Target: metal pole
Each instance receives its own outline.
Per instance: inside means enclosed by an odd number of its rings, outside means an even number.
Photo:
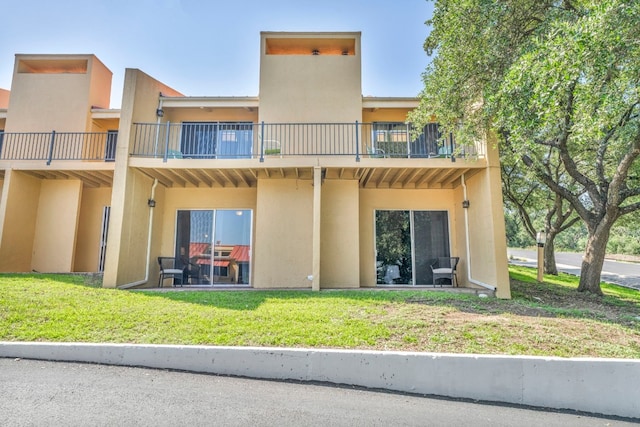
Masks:
[[[356,162],[360,162],[359,142],[359,137],[358,130],[359,132],[358,126],[358,122],[356,119],[355,124],[355,138],[356,158]]]
[[[170,123],[171,122],[167,121],[166,124],[165,146],[164,150],[163,161],[165,163],[167,162],[169,145]]]
[[[50,165],[52,160],[53,153],[54,147],[55,137],[56,133],[54,129],[51,134],[49,150],[48,160],[46,163],[46,165]]]
[[[407,158],[411,158],[411,150],[410,131],[410,127],[409,123],[406,123],[406,129],[407,149]]]
[[[264,163],[264,121],[261,122],[260,142],[260,157],[259,161]]]
[[[539,282],[543,282],[543,276],[544,254],[544,243],[538,243],[537,246],[537,281]]]

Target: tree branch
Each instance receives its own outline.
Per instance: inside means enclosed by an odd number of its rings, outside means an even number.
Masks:
[[[640,130],[639,130],[629,148],[619,163],[611,180],[610,186],[609,205],[616,206],[620,205],[624,200],[623,195],[626,188],[626,182],[629,170],[640,154]]]
[[[628,205],[623,206],[619,208],[619,214],[620,216],[635,212],[635,211],[640,210],[640,201],[635,203]]]
[[[555,181],[551,176],[546,174],[538,165],[534,163],[532,159],[526,155],[522,156],[523,161],[528,167],[532,168],[537,177],[548,187],[554,192],[558,194],[569,202],[574,208],[579,216],[586,222],[592,222],[594,216],[581,202],[577,196]]]
[[[558,142],[559,154],[566,171],[574,180],[583,186],[589,195],[596,208],[599,212],[603,210],[602,196],[598,191],[596,184],[586,176],[580,172],[578,167],[569,152],[567,143],[570,136],[573,123],[574,102],[575,88],[578,80],[574,80],[570,86],[567,100],[566,113],[564,119],[563,130]],[[580,216],[582,215],[575,204],[574,205]]]

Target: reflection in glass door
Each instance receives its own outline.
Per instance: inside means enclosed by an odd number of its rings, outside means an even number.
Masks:
[[[434,283],[430,265],[437,257],[450,257],[448,221],[448,215],[446,211],[407,211],[380,210],[375,212],[375,235],[377,284],[388,284],[421,285]]]
[[[251,234],[252,214],[251,210],[179,210],[177,214],[176,231],[176,243],[175,256],[179,260],[178,264],[184,271],[183,277],[185,284],[230,285],[248,285],[250,281]]]

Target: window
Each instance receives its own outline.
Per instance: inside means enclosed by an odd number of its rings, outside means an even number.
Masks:
[[[249,284],[250,278],[252,212],[248,210],[178,210],[176,221],[176,239],[175,256],[178,260],[177,268],[185,268],[185,281],[189,284],[204,284],[208,285],[227,284]]]
[[[377,210],[375,214],[375,236],[377,284],[388,284],[421,285],[434,283],[430,266],[432,261],[439,257],[450,257],[448,218],[448,213],[444,211]]]
[[[373,134],[372,138],[373,142],[373,146],[376,152],[382,153],[387,157],[407,157],[408,149],[407,142],[408,136],[407,132],[408,128],[406,124],[401,122],[395,122],[383,123],[377,122],[373,124]]]
[[[252,123],[243,122],[233,123],[203,122],[182,122],[181,145],[181,151],[184,158],[251,158],[253,147],[253,127]]]
[[[116,147],[117,143],[118,131],[116,130],[108,130],[105,143],[105,161],[110,162],[115,161]]]
[[[224,277],[228,277],[229,276],[228,271],[228,267],[216,266],[215,265],[213,270],[214,272],[214,276]]]
[[[451,140],[443,137],[437,123],[430,123],[426,125],[420,135],[416,138],[412,139],[413,126],[400,122],[390,122],[386,123],[376,122],[373,125],[373,145],[374,149],[388,157],[410,157],[414,158],[427,157],[449,157],[453,151]]]
[[[449,157],[453,151],[452,140],[443,136],[438,123],[429,123],[424,127],[422,132],[416,139],[412,141],[411,146],[412,157]]]

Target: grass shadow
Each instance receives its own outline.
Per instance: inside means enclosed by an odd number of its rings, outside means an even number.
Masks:
[[[185,292],[173,292],[141,291],[136,292],[151,298],[161,298],[173,301],[209,306],[213,306],[217,308],[235,310],[255,310],[266,301],[275,299],[285,301],[300,300],[298,301],[324,299],[347,299],[355,301],[371,301],[394,302],[403,301],[413,296],[426,294],[430,291],[417,291],[395,290],[381,291],[375,290],[359,290],[355,291],[345,290],[336,290],[316,292],[309,290],[259,290],[205,291],[197,290]]]

